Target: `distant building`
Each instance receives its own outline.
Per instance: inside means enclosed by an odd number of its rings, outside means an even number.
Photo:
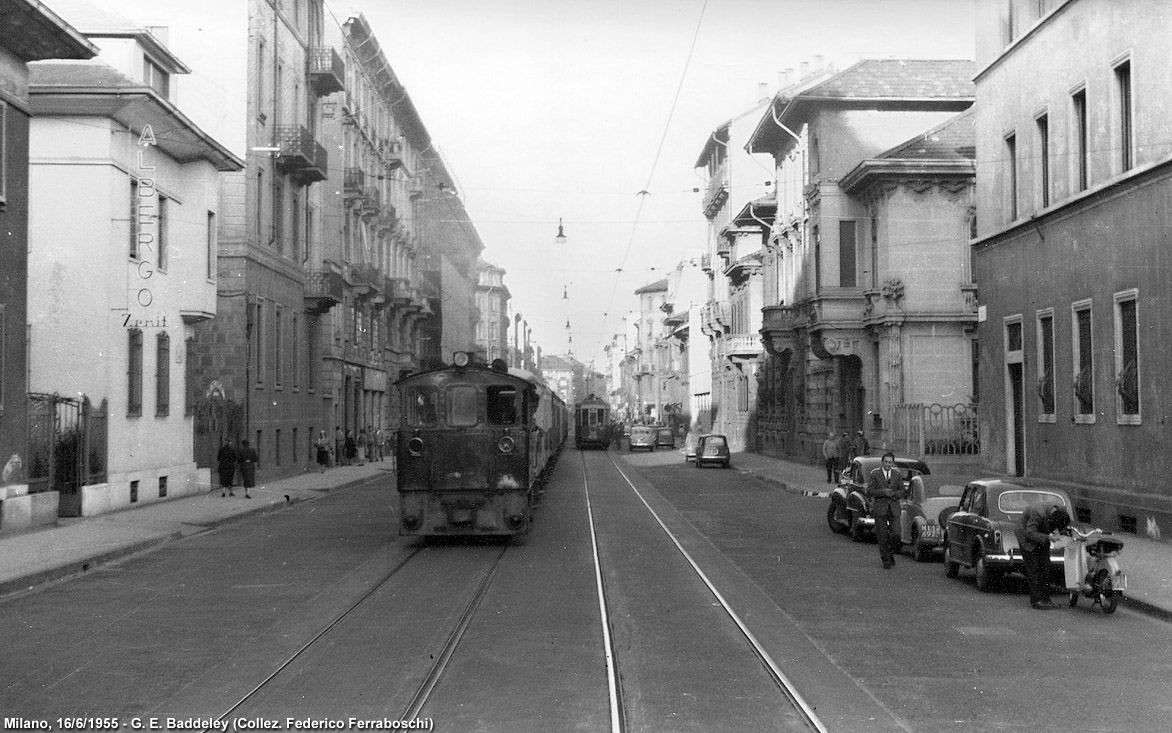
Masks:
[[[197,470],[193,449],[194,394],[190,368],[194,327],[217,315],[216,272],[221,174],[241,171],[244,162],[200,128],[171,100],[186,65],[146,28],[118,15],[76,1],[54,3],[72,23],[102,48],[98,58],[88,62],[44,61],[30,66],[31,144],[30,282],[38,283],[29,293],[30,392],[84,395],[94,404],[105,403],[109,455],[105,479],[62,494],[61,514],[87,515],[209,490],[209,471]]]
[[[49,59],[90,59],[98,49],[65,20],[36,0],[0,0],[0,102],[0,274],[0,376],[0,495],[6,511],[0,517],[0,529],[22,529],[34,522],[32,503],[38,503],[36,523],[55,521],[57,506],[52,497],[28,497],[30,471],[35,468],[29,452],[27,318],[30,192],[29,179],[30,133],[29,63]],[[55,192],[49,200],[64,209],[63,198]],[[37,487],[49,493],[56,487],[47,484]]]
[[[648,423],[660,422],[664,416],[664,405],[669,402],[665,393],[668,378],[674,376],[669,370],[669,352],[663,340],[664,307],[668,289],[668,279],[662,279],[639,288],[635,291],[640,303],[634,348],[628,352],[627,358],[632,360],[634,388],[637,399],[637,419]]]
[[[982,445],[989,470],[1070,483],[1080,520],[1123,531],[1168,531],[1172,524],[1172,489],[1161,478],[1172,468],[1172,436],[1162,402],[1172,387],[1172,311],[1168,294],[1172,265],[1167,255],[1172,224],[1172,121],[1164,108],[1172,82],[1172,39],[1167,32],[1168,4],[1159,0],[1082,0],[1035,2],[1012,1],[978,5],[976,97],[977,161],[977,235],[974,258],[982,317],[979,324]]]
[[[505,273],[504,269],[481,260],[478,265],[479,276],[476,297],[476,311],[478,318],[476,329],[477,350],[489,365],[496,359],[504,359],[508,364],[509,348],[509,315],[508,306],[511,295],[508,288],[503,282]]]
[[[541,360],[540,371],[543,379],[549,387],[563,399],[568,406],[572,406],[586,397],[583,391],[583,366],[571,357],[563,355],[544,355]]]

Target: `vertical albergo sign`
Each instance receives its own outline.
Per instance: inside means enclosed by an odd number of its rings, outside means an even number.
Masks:
[[[158,264],[158,247],[163,245],[159,236],[158,195],[154,173],[156,167],[144,160],[144,151],[157,144],[151,125],[146,125],[140,134],[137,143],[137,177],[136,200],[132,203],[134,220],[132,228],[133,257],[137,262],[127,293],[128,312],[124,315],[123,324],[126,328],[166,327],[165,316],[138,318],[133,318],[133,311],[137,309],[151,309],[155,304],[156,295],[151,286]]]

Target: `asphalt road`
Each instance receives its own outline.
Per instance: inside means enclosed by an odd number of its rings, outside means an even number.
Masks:
[[[186,539],[83,577],[1,602],[0,711],[39,720],[81,715],[237,718],[398,717],[430,672],[486,576],[483,594],[421,710],[441,731],[609,730],[608,680],[586,502],[592,510],[627,731],[798,730],[803,725],[735,624],[738,618],[831,731],[1124,731],[1164,729],[1172,707],[1171,626],[1124,609],[1109,617],[1083,607],[1042,613],[1029,609],[1020,580],[1008,579],[992,594],[977,593],[969,573],[948,581],[939,562],[921,564],[901,556],[894,570],[881,569],[876,548],[830,533],[825,524],[825,500],[786,493],[733,470],[691,468],[678,452],[564,452],[526,543],[426,542],[394,536],[394,491],[384,483],[356,487]],[[717,598],[684,557],[686,551],[721,596]]]

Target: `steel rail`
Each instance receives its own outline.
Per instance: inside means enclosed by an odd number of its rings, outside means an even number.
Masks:
[[[608,454],[608,458],[639,499],[686,560],[748,642],[752,649],[783,693],[804,719],[810,729],[819,733],[829,733],[809,704],[804,699],[793,684],[774,661],[745,623],[738,615],[684,547],[676,536],[667,526],[616,461]]]
[[[625,717],[623,713],[620,685],[616,671],[616,660],[607,605],[605,585],[590,498],[589,482],[587,477],[585,453],[581,453],[582,478],[586,504],[599,607],[606,664],[610,709],[611,733],[623,733],[625,729]]]

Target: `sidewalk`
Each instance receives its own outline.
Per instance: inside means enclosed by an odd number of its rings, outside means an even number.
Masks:
[[[1143,536],[1120,533],[1119,537],[1126,544],[1119,558],[1128,580],[1128,587],[1123,596],[1121,605],[1166,621],[1172,621],[1172,543],[1151,540]],[[820,498],[828,496],[831,485],[825,481],[825,467],[778,459],[753,453],[738,453],[733,455],[733,467],[769,484],[803,495]],[[1087,599],[1082,599],[1079,604],[1086,607]]]
[[[251,498],[245,498],[242,487],[236,487],[234,497],[222,497],[218,486],[211,492],[151,503],[134,508],[91,517],[59,519],[57,524],[11,535],[0,535],[0,597],[27,590],[51,581],[83,573],[138,552],[170,541],[209,530],[244,516],[279,509],[285,505],[307,500],[327,491],[350,486],[380,475],[392,480],[391,461],[382,461],[359,466],[343,466],[329,469],[325,472],[309,472],[266,483],[250,490]]]

